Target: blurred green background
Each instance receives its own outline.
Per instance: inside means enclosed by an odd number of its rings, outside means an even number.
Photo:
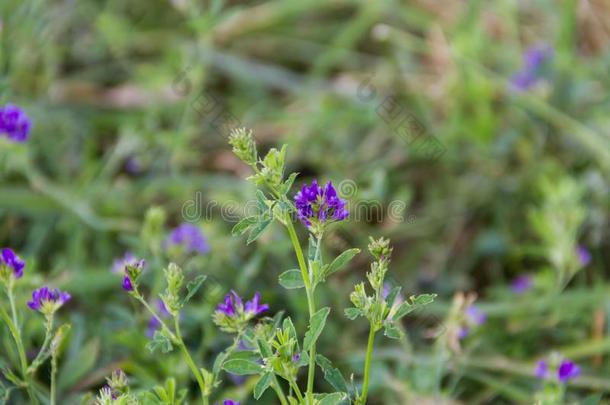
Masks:
[[[232,154],[226,140],[231,127],[251,127],[262,150],[287,143],[289,169],[301,173],[295,187],[312,178],[333,181],[358,215],[333,228],[324,246],[327,258],[349,247],[365,248],[369,235],[391,237],[395,249],[390,278],[408,294],[434,291],[440,295],[433,307],[404,321],[408,338],[400,341],[377,339],[370,404],[492,404],[531,403],[540,384],[534,377],[534,362],[555,350],[581,364],[583,375],[569,384],[568,399],[579,404],[592,394],[610,393],[608,318],[610,123],[610,0],[467,1],[303,0],[299,1],[91,0],[5,0],[0,3],[0,102],[21,105],[35,122],[31,138],[25,145],[0,144],[0,245],[13,247],[27,262],[22,301],[43,280],[72,292],[74,299],[60,315],[74,325],[61,361],[60,404],[78,403],[86,392],[96,392],[112,369],[121,367],[130,375],[134,389],[146,389],[172,375],[195,394],[195,386],[178,355],[152,355],[144,348],[146,317],[120,290],[120,278],[110,272],[113,260],[129,250],[145,256],[148,247],[139,234],[148,208],[159,205],[167,212],[166,230],[184,221],[200,224],[211,245],[211,253],[181,262],[189,271],[210,274],[214,279],[186,311],[183,333],[197,350],[196,361],[206,364],[231,341],[211,324],[210,314],[220,297],[232,287],[248,297],[259,289],[274,312],[285,310],[303,331],[307,323],[305,295],[281,289],[276,276],[296,265],[289,240],[277,226],[251,246],[229,233],[255,191],[245,180],[249,170]],[[333,313],[318,347],[348,376],[360,380],[367,330],[366,321],[349,321],[342,315],[354,283],[364,278],[369,259],[363,253],[342,273],[318,291],[318,305],[330,305]],[[455,353],[440,349],[453,296],[458,291],[475,292],[488,319]],[[532,46],[552,49],[544,66],[529,89],[514,88],[510,80],[524,68],[523,53]],[[252,403],[252,380],[238,385],[227,378],[222,390],[245,403]],[[522,274],[532,276],[534,288],[523,294],[511,292],[510,282]],[[33,346],[41,339],[41,321],[29,314],[25,326]],[[577,246],[587,249],[593,258],[586,266],[578,261]],[[152,279],[168,258],[149,258]],[[331,389],[319,375],[317,390]],[[271,395],[260,402],[274,403]]]

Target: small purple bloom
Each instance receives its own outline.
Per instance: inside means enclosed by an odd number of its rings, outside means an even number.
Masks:
[[[557,371],[558,378],[561,383],[565,383],[570,379],[575,378],[579,376],[581,372],[580,367],[570,360],[564,358],[561,362]]]
[[[3,107],[0,107],[0,135],[5,135],[11,140],[20,143],[24,143],[28,139],[30,130],[32,125],[31,121],[20,107],[10,104],[8,104]]]
[[[113,261],[112,270],[113,273],[123,273],[127,265],[136,266],[139,264],[138,259],[134,256],[132,252],[128,251],[122,256],[124,257],[117,258]]]
[[[511,290],[516,294],[523,294],[532,287],[533,283],[532,276],[524,274],[519,276],[512,281],[511,286]]]
[[[0,266],[3,265],[7,266],[8,268],[12,268],[15,278],[21,278],[23,275],[23,270],[25,266],[25,262],[21,258],[15,254],[13,250],[9,248],[3,248],[1,252],[0,261]]]
[[[239,402],[228,399],[226,400],[224,400],[224,405],[240,405],[240,403]]]
[[[70,294],[63,292],[58,289],[49,289],[46,285],[44,287],[37,289],[32,292],[32,298],[27,304],[32,310],[39,311],[43,310],[47,307],[52,304],[53,306],[49,311],[54,311],[60,307],[66,302],[71,299]]]
[[[540,77],[540,72],[543,65],[546,61],[552,57],[552,49],[547,45],[539,45],[537,46],[531,47],[526,50],[523,55],[523,65],[522,69],[514,74],[511,80],[511,83],[516,90],[526,90],[532,87],[537,82]]]
[[[142,171],[142,167],[139,160],[135,157],[133,156],[129,156],[125,162],[125,170],[130,174],[134,175],[138,174]]]
[[[590,252],[584,247],[584,246],[580,245],[577,248],[577,253],[579,260],[580,263],[582,267],[585,267],[589,265],[592,259]]]
[[[310,186],[303,184],[302,188],[296,195],[294,199],[297,210],[297,216],[302,223],[309,228],[312,224],[312,220],[323,224],[329,220],[336,221],[341,221],[346,219],[349,215],[346,205],[346,201],[338,197],[337,193],[331,182],[328,182],[323,190],[314,178]]]
[[[470,331],[468,327],[462,327],[458,329],[457,336],[458,339],[461,340],[467,337],[470,333]]]
[[[164,244],[166,248],[172,246],[182,246],[188,254],[193,253],[205,254],[211,249],[206,238],[199,227],[190,223],[183,223],[172,230],[170,234],[165,241]]]
[[[473,305],[470,305],[466,310],[466,315],[469,321],[477,325],[481,325],[486,322],[487,316],[484,312],[482,312],[477,306]]]
[[[293,362],[295,363],[299,362],[300,358],[300,354],[298,353],[294,353],[292,357]]]
[[[127,274],[125,274],[123,278],[122,287],[124,290],[129,292],[134,290],[131,280]]]
[[[540,379],[546,379],[549,373],[548,368],[548,363],[544,360],[539,360],[537,363],[536,367],[535,372],[536,377]]]
[[[260,305],[260,293],[256,292],[252,300],[246,302],[245,307],[245,312],[255,315],[259,315],[259,314],[268,310],[270,305],[266,304]]]

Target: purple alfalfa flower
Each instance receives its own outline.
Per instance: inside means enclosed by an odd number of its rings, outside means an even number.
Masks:
[[[23,110],[19,107],[11,104],[8,104],[0,108],[0,135],[5,135],[9,140],[20,143],[27,141],[32,125],[31,121]]]
[[[13,274],[15,278],[21,278],[23,275],[23,271],[25,266],[25,262],[21,258],[15,254],[13,250],[9,248],[3,248],[1,252],[0,259],[0,266],[6,266],[6,268],[11,269]]]
[[[225,296],[224,301],[217,306],[217,311],[220,312],[229,317],[236,317],[243,313],[250,318],[258,315],[263,312],[267,311],[270,307],[266,304],[260,304],[260,293],[256,292],[252,300],[245,302],[245,307],[242,298],[232,289],[231,292]]]
[[[580,375],[581,371],[580,367],[569,359],[565,359],[561,361],[557,370],[557,375],[558,379],[561,383],[565,383],[569,380],[577,377]]]
[[[58,309],[71,298],[70,294],[63,292],[58,289],[49,289],[48,285],[32,291],[32,299],[26,304],[33,310],[38,311],[46,314],[50,314]]]
[[[511,79],[511,83],[514,88],[518,90],[526,90],[532,87],[537,82],[540,77],[541,69],[545,62],[551,58],[553,53],[552,48],[547,45],[538,45],[527,48],[523,55],[523,65],[521,70],[515,73]]]
[[[301,358],[299,353],[294,353],[292,357],[293,364],[294,363],[298,363],[300,361],[300,357]]]
[[[115,258],[112,265],[111,271],[114,273],[124,273],[126,265],[136,266],[139,260],[135,257],[131,251],[126,251],[122,257]]]
[[[125,291],[129,292],[134,290],[133,285],[130,278],[126,273],[123,277],[122,286],[122,287]]]
[[[531,289],[533,285],[533,281],[530,275],[525,274],[517,277],[511,282],[511,290],[516,294],[522,294]]]
[[[547,361],[546,361],[542,359],[538,361],[536,365],[535,372],[536,377],[540,379],[544,379],[548,377],[549,373],[549,369]]]
[[[487,318],[487,315],[483,312],[475,305],[469,305],[466,310],[466,316],[469,322],[474,324],[477,325],[481,325],[485,323]]]
[[[457,337],[460,341],[461,340],[465,338],[470,334],[470,329],[464,325],[457,330]]]
[[[158,330],[161,326],[161,324],[157,317],[153,316],[149,319],[146,335],[150,338],[153,337],[156,330]],[[159,299],[156,304],[158,311],[158,315],[162,318],[167,318],[172,317],[170,313],[167,309],[163,301]]]
[[[228,399],[224,400],[223,404],[226,405],[240,405],[240,403],[239,402]]]
[[[188,254],[194,253],[205,254],[209,252],[210,248],[207,239],[199,227],[190,223],[183,223],[172,230],[164,243],[166,249],[173,247],[181,247]]]
[[[253,298],[245,303],[245,312],[254,316],[258,315],[263,312],[267,311],[269,308],[269,304],[260,304],[260,293],[256,292]]]
[[[590,253],[584,246],[580,245],[577,248],[577,253],[580,265],[584,267],[588,266],[591,263],[592,257]]]
[[[329,221],[341,221],[346,219],[349,215],[346,205],[346,201],[340,198],[337,193],[331,182],[328,182],[324,188],[320,187],[314,178],[311,185],[303,184],[301,189],[296,195],[294,199],[297,210],[297,217],[303,224],[309,228],[314,223],[324,224]]]

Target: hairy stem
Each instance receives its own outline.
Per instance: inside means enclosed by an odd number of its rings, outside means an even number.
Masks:
[[[55,405],[56,403],[56,385],[57,363],[57,350],[53,350],[52,354],[51,355],[51,370],[50,393],[50,405]]]
[[[374,342],[375,331],[372,324],[369,333],[368,341],[365,364],[363,386],[361,398],[361,404],[364,405],[366,404],[367,395],[368,393],[369,377],[373,346]]]
[[[199,371],[185,345],[181,335],[178,316],[174,316],[174,320],[176,335],[177,340],[181,350],[189,367],[196,378],[200,389],[203,404],[208,405],[209,401],[206,391],[204,382],[200,372]]]
[[[288,402],[286,398],[282,388],[274,373],[272,377],[273,382],[272,386],[278,397],[280,401],[281,405],[288,405]]]
[[[46,320],[46,326],[45,337],[42,345],[36,357],[32,362],[28,369],[28,373],[33,374],[38,368],[45,360],[48,349],[48,347],[51,342],[52,331],[53,325],[53,315],[49,315]]]

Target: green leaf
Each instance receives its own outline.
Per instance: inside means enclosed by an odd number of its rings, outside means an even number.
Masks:
[[[347,392],[348,390],[347,383],[345,379],[341,373],[338,369],[334,368],[330,360],[322,355],[318,354],[316,357],[316,362],[322,369],[324,373],[324,378],[335,390]]]
[[[241,235],[247,231],[247,229],[258,222],[258,217],[256,216],[251,216],[244,218],[240,221],[232,228],[231,232],[233,236]]]
[[[294,289],[303,288],[304,284],[302,276],[300,270],[296,269],[292,269],[284,272],[279,276],[279,281],[280,285],[287,289]]]
[[[325,277],[327,277],[334,273],[338,271],[343,267],[350,261],[352,260],[354,256],[360,252],[360,249],[354,248],[345,251],[335,258],[328,267],[325,272]]]
[[[292,187],[293,184],[295,180],[298,175],[298,173],[291,173],[288,177],[282,184],[279,189],[280,194],[284,195],[288,193]]]
[[[60,390],[64,390],[69,387],[70,387],[92,370],[96,363],[100,352],[100,343],[98,339],[94,338],[81,347],[75,354],[68,357],[60,371],[59,376],[58,387]]]
[[[257,345],[259,349],[260,353],[263,358],[271,357],[273,353],[271,348],[268,342],[262,338],[258,337],[257,340]]]
[[[166,333],[162,330],[157,330],[154,334],[152,340],[145,346],[149,351],[153,352],[158,349],[160,349],[162,353],[167,353],[173,351],[173,346],[170,337],[166,335]]]
[[[187,302],[194,296],[201,286],[204,281],[206,280],[207,276],[205,275],[201,275],[187,283],[187,294],[182,301],[183,306],[186,302]]]
[[[409,300],[402,303],[398,308],[392,319],[394,320],[398,320],[417,309],[418,309],[434,301],[434,298],[438,295],[434,294],[424,294],[417,296],[411,296]]]
[[[283,329],[288,329],[290,337],[296,340],[297,340],[297,337],[296,330],[292,321],[290,317],[287,317],[283,322]]]
[[[351,320],[353,320],[360,316],[362,316],[364,315],[362,311],[358,308],[350,307],[351,308],[346,308],[344,312],[347,318],[348,318]]]
[[[592,394],[584,399],[581,405],[596,405],[600,402],[602,394]]]
[[[393,288],[392,289],[388,295],[386,301],[387,302],[389,307],[393,307],[392,306],[396,298],[400,292],[401,288],[401,287],[398,286]]]
[[[336,393],[314,395],[317,401],[318,399],[317,405],[337,405],[347,398],[347,394],[343,392],[334,392]]]
[[[255,399],[259,399],[271,384],[273,380],[273,374],[269,373],[266,373],[259,379],[254,388],[253,394],[254,394]]]
[[[384,335],[389,338],[396,339],[400,339],[402,336],[401,331],[395,326],[394,322],[387,322],[383,325],[385,326]]]
[[[263,370],[262,366],[255,362],[250,360],[237,358],[227,360],[223,363],[222,368],[226,371],[233,374],[239,375],[243,375],[258,374]]]
[[[258,222],[254,225],[252,227],[249,236],[247,240],[247,244],[249,244],[253,242],[259,238],[265,230],[271,223],[272,222],[272,218],[264,219],[259,218]]]
[[[309,237],[308,252],[308,259],[310,262],[316,260],[317,242],[317,240],[310,233]]]
[[[325,325],[327,317],[330,311],[330,308],[326,307],[319,310],[311,317],[308,331],[306,332],[303,343],[303,349],[307,351],[313,346],[319,337]]]

